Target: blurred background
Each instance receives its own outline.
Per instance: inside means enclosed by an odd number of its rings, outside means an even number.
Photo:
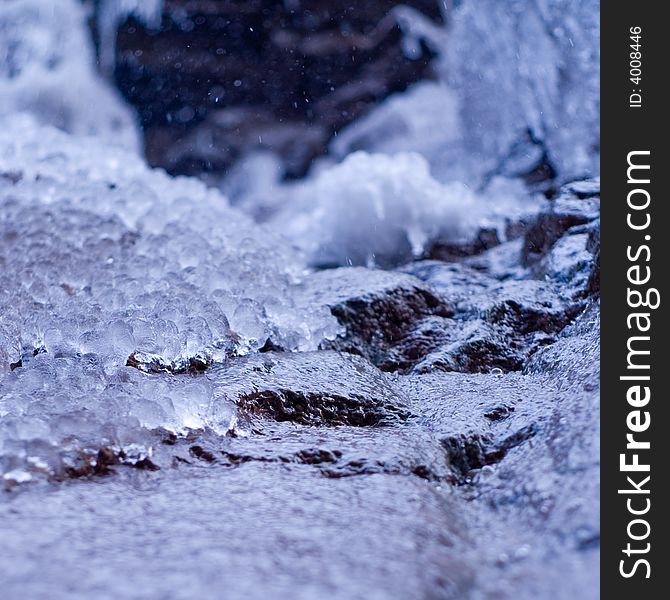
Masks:
[[[140,126],[140,145],[150,165],[164,168],[171,174],[197,175],[226,188],[232,200],[251,194],[260,181],[289,180],[302,177],[357,150],[390,153],[415,150],[424,156],[439,181],[462,180],[479,189],[496,177],[521,178],[535,189],[547,190],[564,180],[597,175],[599,156],[599,2],[567,0],[515,0],[503,3],[492,0],[366,0],[350,4],[315,0],[62,0],[56,7],[38,0],[6,1],[0,9],[1,76],[11,93],[3,93],[4,111],[16,110],[11,101],[66,130],[82,129],[81,121],[104,120],[105,112],[121,112],[116,102],[93,92],[100,85],[84,72],[91,64],[129,109],[131,120]],[[127,116],[110,119],[121,139]],[[238,176],[222,184],[230,173]]]

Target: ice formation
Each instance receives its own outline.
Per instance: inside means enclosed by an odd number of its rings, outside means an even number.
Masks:
[[[330,144],[330,150],[336,157],[343,158],[351,152],[369,149],[390,154],[407,151],[417,152],[435,162],[446,144],[457,143],[461,135],[457,94],[442,82],[421,82],[402,93],[394,94],[370,113],[339,133]]]
[[[441,31],[414,11],[405,7],[398,16],[408,39],[408,48],[417,48],[417,39],[424,39],[439,56],[440,84],[421,83],[407,92],[394,96],[361,121],[346,128],[333,143],[332,148],[341,157],[356,149],[379,152],[420,151],[428,158],[437,178],[443,181],[466,178],[473,186],[495,174],[513,176],[524,172],[546,154],[561,181],[592,176],[599,172],[599,7],[598,0],[544,0],[501,2],[494,0],[464,0],[452,11],[447,32]]]
[[[336,324],[325,307],[298,307],[293,299],[304,265],[299,257],[274,234],[228,206],[226,199],[194,179],[173,179],[161,172],[149,170],[137,156],[117,148],[104,148],[96,138],[71,137],[52,128],[39,127],[29,116],[2,123],[0,136],[0,471],[15,472],[18,467],[33,464],[34,470],[56,471],[74,450],[106,443],[126,446],[143,442],[143,427],[208,427],[225,430],[235,412],[203,378],[147,374],[125,364],[134,360],[147,370],[187,370],[190,360],[220,362],[256,350],[269,340],[288,349],[314,350],[322,339],[336,333]]]
[[[94,55],[91,40],[85,24],[86,16],[82,3],[75,0],[61,0],[56,3],[43,0],[4,0],[0,5],[0,116],[11,116],[18,112],[30,112],[38,121],[78,135],[96,135],[108,144],[120,145],[132,149],[139,149],[139,140],[134,116],[115,91],[97,75],[94,65]]]
[[[518,0],[502,3],[495,0],[466,0],[456,12],[447,59],[449,85],[458,90],[462,103],[461,113],[468,136],[466,150],[475,157],[492,157],[492,168],[500,167],[519,143],[525,142],[529,149],[538,142],[546,148],[550,160],[561,178],[572,179],[596,175],[599,171],[599,0]]]
[[[309,256],[313,265],[323,267],[342,265],[390,266],[398,265],[422,254],[430,243],[437,241],[464,242],[473,238],[481,227],[500,227],[503,239],[506,221],[537,210],[537,201],[529,197],[519,182],[497,180],[489,187],[489,196],[480,196],[461,183],[442,184],[431,176],[427,161],[418,153],[402,153],[390,155],[355,152],[347,157],[342,163],[325,169],[302,184],[291,188],[291,196],[270,222]]]

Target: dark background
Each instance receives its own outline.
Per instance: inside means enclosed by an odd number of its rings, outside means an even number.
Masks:
[[[144,133],[146,155],[150,164],[176,174],[222,173],[242,155],[255,148],[269,149],[281,156],[287,178],[304,176],[314,158],[324,153],[331,136],[392,93],[401,91],[420,79],[432,78],[431,53],[425,46],[420,57],[408,58],[401,47],[401,32],[391,12],[398,0],[366,0],[353,4],[319,0],[303,2],[263,0],[166,0],[159,29],[149,29],[132,16],[118,27],[114,81],[125,98],[137,110]],[[401,4],[410,5],[437,22],[442,22],[437,2],[433,0],[410,0]],[[94,16],[92,23],[94,38],[98,38]]]

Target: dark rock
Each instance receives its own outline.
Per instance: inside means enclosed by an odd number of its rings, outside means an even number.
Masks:
[[[454,338],[454,329],[457,325],[453,320],[440,317],[428,317],[417,324],[416,327],[389,349],[378,365],[382,371],[407,371],[424,357],[450,340]]]
[[[231,439],[218,437],[212,432],[200,432],[197,445],[181,437],[177,439],[177,448],[171,449],[181,466],[194,463],[178,453],[185,448],[189,455],[216,466],[237,468],[260,463],[281,465],[287,469],[311,468],[320,475],[329,479],[360,477],[379,474],[417,477],[431,481],[452,481],[453,477],[440,441],[424,427],[410,421],[400,428],[362,428],[346,426],[324,429],[283,421],[264,421],[259,430],[250,436]]]
[[[301,462],[305,464],[318,465],[326,463],[337,463],[342,456],[342,452],[338,450],[331,451],[317,448],[307,449],[299,451],[295,456]]]
[[[598,177],[597,179],[578,180],[566,183],[562,188],[562,191],[573,195],[580,199],[600,197],[600,181]]]
[[[535,278],[556,282],[565,290],[565,294],[577,298],[598,295],[600,285],[600,218],[584,224],[570,228],[562,237],[558,239],[541,259],[531,267],[531,273]]]
[[[292,354],[285,353],[256,355],[236,360],[226,367],[213,370],[206,375],[215,381],[222,394],[237,404],[244,413],[282,422],[288,421],[305,425],[332,426],[336,425],[367,426],[388,425],[406,420],[409,414],[402,401],[380,372],[361,358],[330,351]]]
[[[439,260],[445,262],[457,262],[465,258],[477,255],[496,246],[498,246],[501,242],[496,229],[489,228],[485,228],[480,230],[474,239],[463,243],[454,243],[435,241],[426,251],[425,258]]]
[[[374,364],[384,363],[389,348],[407,336],[426,316],[448,317],[454,313],[452,307],[421,281],[405,274],[358,268],[340,268],[316,273],[306,282],[302,301],[308,306],[326,305],[330,307],[332,313],[345,328],[345,333],[334,341],[325,341],[323,346],[364,356]]]
[[[487,373],[496,367],[508,371],[521,370],[525,359],[524,344],[516,340],[506,327],[498,331],[489,324],[477,319],[467,321],[432,317],[423,321],[403,339],[388,350],[384,358],[378,366],[385,371],[428,373],[435,371],[480,372]]]
[[[95,463],[95,473],[104,473],[108,472],[110,467],[119,463],[120,461],[119,457],[111,448],[103,447],[98,452]]]
[[[464,260],[464,264],[471,269],[499,280],[528,278],[531,270],[521,264],[521,258],[523,251],[524,243],[524,238],[518,238],[502,244],[473,257]]]
[[[323,154],[332,135],[390,94],[401,91],[418,80],[431,76],[431,53],[425,46],[422,56],[412,61],[403,54],[400,29],[391,11],[398,0],[364,1],[352,6],[320,1],[310,3],[308,9],[291,3],[256,0],[242,4],[232,1],[166,0],[160,30],[151,31],[131,17],[118,30],[115,81],[126,99],[137,108],[145,134],[145,148],[150,163],[177,175],[223,171],[241,155],[255,149],[270,149],[282,156],[288,176],[304,175],[313,157]],[[425,0],[410,0],[406,3],[439,22],[440,14],[436,3]]]
[[[510,416],[511,412],[513,412],[514,408],[503,404],[495,407],[484,413],[484,416],[491,421],[500,421]]]
[[[449,265],[435,261],[421,261],[404,267],[405,272],[413,273],[430,284],[437,294],[455,308],[453,318],[428,317],[415,324],[404,336],[389,347],[377,363],[383,370],[406,372],[412,369],[420,373],[428,373],[432,370],[487,373],[496,367],[508,372],[521,369],[527,358],[540,347],[553,342],[556,334],[571,322],[583,308],[583,301],[562,294],[560,286],[555,283],[526,279],[509,279],[501,282],[462,263]]]
[[[108,475],[114,471],[112,467],[120,465],[126,465],[141,470],[157,471],[159,467],[147,456],[143,454],[141,456],[129,455],[125,449],[103,446],[98,449],[97,453],[86,450],[78,450],[74,459],[65,464],[62,474],[57,475],[55,479],[65,477],[74,479],[104,475]]]
[[[214,462],[215,458],[213,453],[211,451],[205,450],[202,446],[198,445],[192,445],[189,450],[192,455],[197,458],[206,462]]]
[[[178,362],[174,361],[169,361],[158,355],[144,352],[134,352],[127,358],[126,365],[147,373],[169,373],[174,374],[193,373],[205,371],[211,363],[211,357],[204,355],[197,355]]]
[[[551,333],[558,331],[567,325],[578,313],[582,305],[563,293],[562,288],[554,282],[540,281],[532,279],[508,279],[501,281],[462,264],[446,265],[436,262],[422,262],[407,269],[428,282],[438,295],[454,307],[453,318],[459,320],[481,319],[497,327],[505,326],[522,335],[538,331]]]
[[[488,465],[492,465],[501,462],[509,451],[536,435],[538,431],[538,427],[534,422],[508,436],[495,442],[489,437],[478,434],[468,435],[462,434],[445,438],[442,442],[449,458],[450,463],[455,475],[455,483],[460,484],[469,483],[471,472]]]
[[[587,233],[575,233],[571,231],[559,239],[545,256],[533,268],[533,273],[539,278],[555,281],[563,286],[566,291],[574,296],[581,295],[588,287],[594,268],[594,256],[587,250],[589,237]]]
[[[522,256],[522,261],[525,266],[529,266],[540,260],[565,233],[573,227],[586,224],[599,218],[600,209],[599,188],[599,182],[594,181],[574,182],[561,188],[559,195],[551,201],[549,209],[540,213],[530,225],[525,235]]]
[[[286,350],[284,348],[276,344],[269,338],[268,338],[263,346],[257,351],[261,353],[268,352],[282,352]]]
[[[489,373],[496,368],[501,369],[506,372],[519,370],[523,367],[525,356],[524,345],[513,337],[512,332],[505,331],[501,333],[496,331],[489,325],[478,320],[466,322],[456,322],[456,333],[454,340],[443,345],[427,355],[413,367],[413,372],[420,373],[430,373],[436,371],[451,371],[469,373]]]
[[[501,463],[512,449],[519,447],[541,432],[541,413],[532,411],[533,404],[543,385],[519,374],[495,375],[473,375],[457,373],[439,373],[434,371],[428,374],[411,374],[402,383],[403,389],[410,399],[411,407],[420,416],[421,422],[433,431],[445,450],[450,466],[452,483],[459,485],[470,483],[477,472],[485,467]],[[528,405],[532,407],[530,411],[524,409]]]
[[[21,181],[23,178],[23,173],[20,171],[2,171],[0,174],[0,180],[5,180],[14,185]]]
[[[147,373],[169,373],[175,375],[202,373],[215,364],[220,364],[238,355],[238,336],[230,331],[230,339],[224,339],[207,346],[202,350],[190,356],[180,357],[175,360],[169,360],[157,354],[147,352],[135,351],[126,359],[126,365]],[[268,339],[258,352],[281,351],[284,350]]]
[[[13,371],[18,368],[23,367],[30,362],[32,358],[37,357],[38,355],[47,353],[47,349],[44,345],[34,346],[29,344],[22,347],[20,353],[20,357],[15,361],[10,363],[10,370]]]
[[[559,376],[562,371],[582,371],[586,374],[590,374],[592,368],[598,366],[581,363],[589,357],[599,353],[599,326],[600,322],[599,309],[599,299],[590,302],[587,306],[569,327],[562,331],[555,343],[536,352],[524,367],[524,372],[530,374],[548,374]],[[588,380],[585,375],[584,381]]]
[[[238,397],[237,404],[244,411],[280,421],[289,421],[309,425],[336,425],[371,426],[380,424],[387,415],[380,408],[380,400],[376,398],[370,399],[358,395],[342,396],[317,392],[307,392],[278,389],[254,392]]]
[[[402,268],[402,272],[415,276],[430,286],[448,305],[456,307],[462,302],[469,299],[473,296],[483,293],[498,283],[496,280],[462,263],[456,264],[446,264],[440,261],[428,260],[424,260],[411,263]]]
[[[517,336],[523,336],[534,332],[553,333],[559,332],[573,320],[583,308],[581,304],[563,296],[557,286],[542,281],[529,280],[525,281],[506,281],[486,294],[472,300],[469,306],[463,306],[466,311],[475,310],[488,322],[497,326],[505,326]]]

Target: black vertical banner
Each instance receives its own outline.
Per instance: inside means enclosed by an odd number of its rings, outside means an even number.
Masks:
[[[661,315],[670,298],[667,287],[669,233],[665,232],[664,206],[669,201],[665,180],[670,174],[667,146],[668,76],[666,46],[670,35],[661,13],[662,2],[603,2],[601,6],[601,118],[602,230],[601,239],[602,379],[601,411],[602,429],[602,506],[601,598],[668,598],[670,583],[668,513],[670,509],[668,453],[670,446],[670,422],[665,377],[670,371],[670,351]]]

